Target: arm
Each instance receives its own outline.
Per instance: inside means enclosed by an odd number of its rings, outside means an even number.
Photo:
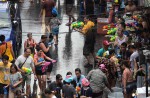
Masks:
[[[14,89],[16,87],[23,82],[23,78],[19,79],[19,81],[13,85]]]
[[[28,47],[27,46],[27,41],[25,41],[24,44],[24,48]]]

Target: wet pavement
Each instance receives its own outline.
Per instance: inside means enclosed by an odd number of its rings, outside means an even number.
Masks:
[[[81,72],[86,75],[89,70],[90,69],[86,69],[82,66],[87,62],[83,55],[83,48],[84,40],[84,36],[78,32],[72,31],[74,32],[69,32],[69,28],[66,26],[64,25],[68,22],[68,18],[66,14],[65,15],[64,0],[57,0],[57,6],[59,14],[59,18],[61,19],[62,23],[60,26],[59,32],[60,32],[58,39],[58,49],[56,52],[54,45],[51,50],[52,58],[56,59],[57,61],[57,62],[54,66],[53,70],[51,74],[51,80],[55,80],[56,73],[57,74],[61,74],[64,79],[66,74],[69,70],[70,71],[73,73],[74,76],[74,72],[75,68],[79,68],[83,71]],[[23,52],[23,46],[25,39],[26,41],[27,36],[26,36],[28,32],[29,32],[33,33],[33,37],[38,43],[40,40],[40,35],[44,34],[44,29],[45,27],[43,23],[44,18],[39,18],[40,8],[40,3],[36,3],[38,2],[35,0],[33,4],[30,3],[29,0],[24,0],[24,3],[20,4],[21,13],[23,38],[22,41],[23,42],[22,44],[21,55]],[[96,53],[97,51],[101,45],[102,36],[97,35],[95,51]],[[74,15],[76,19],[79,17],[77,6],[75,6],[75,11]],[[31,85],[33,86],[34,81],[33,79]],[[75,5],[77,5],[76,2]]]

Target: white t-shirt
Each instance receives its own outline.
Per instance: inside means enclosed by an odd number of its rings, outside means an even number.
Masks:
[[[16,64],[16,66],[18,66],[20,68],[19,66],[21,66],[23,64],[23,66],[22,67],[31,68],[31,67],[34,67],[34,62],[33,62],[33,58],[30,56],[27,58],[27,60],[26,60],[26,57],[24,57],[24,55],[20,55],[16,60],[15,64]],[[25,60],[27,61],[25,62]],[[25,62],[25,63],[24,62]],[[24,64],[23,63],[24,63]]]
[[[131,66],[130,64],[132,71],[134,68],[134,61],[139,55],[138,51],[135,51],[131,54],[130,58]]]

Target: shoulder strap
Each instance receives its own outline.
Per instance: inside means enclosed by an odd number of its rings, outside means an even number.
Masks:
[[[7,41],[6,44],[6,48],[3,54],[1,55],[4,56],[5,52],[6,54],[7,46]]]
[[[27,61],[28,57],[26,59],[19,67],[22,68],[22,67],[25,63]]]

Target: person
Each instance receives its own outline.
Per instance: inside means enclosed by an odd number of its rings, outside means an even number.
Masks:
[[[98,69],[91,70],[88,74],[86,78],[90,81],[90,85],[92,89],[93,93],[93,94],[92,98],[102,98],[104,89],[107,88],[111,89],[107,86],[109,85],[108,82],[107,78],[105,74],[105,73],[102,72],[101,67],[100,65]]]
[[[94,0],[83,0],[84,7],[85,13],[85,15],[89,15],[92,19],[92,17],[94,14],[94,4],[95,6]]]
[[[85,40],[83,50],[83,54],[86,58],[88,62],[89,63],[84,66],[87,67],[92,66],[92,63],[90,61],[91,58],[89,57],[91,53],[95,61],[94,47],[95,43],[95,33],[93,29],[94,29],[95,24],[90,20],[88,16],[83,18],[85,19],[84,20],[85,24],[83,28],[81,29],[74,28],[74,30],[75,30],[85,35]]]
[[[74,9],[73,11],[74,5],[74,0],[65,0],[66,6],[65,4],[66,9],[66,13],[69,17],[69,21],[66,25],[66,26],[70,26],[72,22],[75,22],[76,20],[73,15],[73,13]]]
[[[51,57],[50,50],[51,45],[48,45],[47,40],[47,36],[46,35],[42,35],[41,38],[41,40],[38,45],[39,45],[39,46],[47,57]],[[50,79],[50,75],[53,67],[53,64],[51,62],[52,65],[50,66],[48,66],[47,73],[46,71],[47,77],[48,82]],[[50,62],[52,61],[47,60],[46,61]]]
[[[92,98],[92,88],[90,86],[90,82],[85,78],[84,78],[81,80],[82,82],[83,87],[81,89],[81,94],[80,98]]]
[[[123,30],[123,34],[127,36],[128,37],[129,36],[129,32],[124,29],[126,29],[126,25],[125,22],[120,22],[118,26],[118,28],[122,29]]]
[[[56,81],[54,81],[51,83],[50,84],[49,86],[48,84],[49,89],[54,93],[57,98],[61,98],[61,90],[63,86],[62,81],[62,76],[59,74],[57,74],[56,77]]]
[[[128,0],[128,3],[125,7],[125,13],[129,12],[133,13],[136,9],[136,7],[132,0]]]
[[[31,53],[31,49],[29,48],[25,48],[24,53],[25,54],[21,55],[16,59],[15,64],[17,67],[19,72],[20,70],[21,73],[23,78],[22,89],[22,91],[25,85],[26,82],[26,93],[29,97],[30,96],[31,90],[30,90],[31,76],[31,72],[28,73],[23,70],[22,67],[24,67],[30,69],[31,68],[33,72],[35,81],[37,78],[35,73],[35,69],[33,59],[30,55]]]
[[[51,31],[53,35],[53,36],[55,47],[58,43],[58,38],[59,30],[59,26],[61,23],[59,19],[57,18],[57,14],[54,14],[52,15],[53,17],[50,22],[51,30]]]
[[[2,60],[0,63],[0,76],[1,74],[0,79],[0,98],[4,98],[4,87],[8,85],[10,82],[9,76],[10,72],[10,66],[12,65],[9,61],[9,57],[7,55],[3,55]],[[8,88],[6,88],[6,89],[8,93]]]
[[[103,40],[103,47],[98,50],[96,57],[97,58],[105,57],[107,54],[105,56],[105,53],[109,50],[109,46],[110,44],[107,40]]]
[[[48,33],[46,32],[50,33],[50,24],[49,26],[50,22],[50,21],[52,17],[52,10],[54,6],[55,8],[55,1],[53,0],[44,0],[44,2],[42,4],[42,8],[39,16],[41,17],[41,16],[44,12],[45,9],[45,23],[46,27],[45,32]]]
[[[16,90],[15,97],[16,98],[24,98],[24,97],[28,98],[30,97],[26,94],[22,93],[22,91],[20,90]]]
[[[5,55],[9,56],[9,60],[10,62],[14,60],[15,60],[15,56],[12,45],[10,41],[8,42],[5,41],[5,36],[4,35],[0,35],[0,42],[1,40],[0,49],[0,57],[1,59],[3,55]]]
[[[119,54],[121,55],[121,59],[124,60],[129,60],[131,54],[127,49],[127,43],[123,42],[125,43],[122,43],[120,49],[120,53]]]
[[[57,97],[56,97],[50,89],[46,88],[45,91],[46,98],[59,98]]]
[[[22,88],[21,83],[23,82],[22,75],[21,76],[20,72],[18,72],[17,66],[14,64],[13,63],[10,67],[10,77],[9,75],[10,80],[10,84],[9,84],[5,87],[9,87],[9,98],[15,98],[16,94],[17,89],[18,90],[21,90]]]
[[[45,63],[45,59],[48,59],[49,61],[56,62],[56,60],[54,60],[46,56],[43,52],[39,46],[36,46],[36,54],[34,56],[34,60],[35,70],[37,77],[40,89],[40,93],[38,94],[42,94],[43,91],[44,93],[44,88],[46,88],[46,69],[44,70],[42,70],[42,65],[43,67]],[[48,64],[48,66],[51,66],[51,64]]]
[[[132,96],[132,91],[127,91],[126,89],[127,85],[131,83],[133,80],[133,74],[131,70],[130,69],[130,65],[129,67],[128,61],[123,61],[122,64],[122,66],[121,66],[123,70],[122,78],[122,82],[123,90],[124,98],[131,98]]]
[[[73,82],[73,77],[71,76],[66,76],[65,81],[66,85],[65,83],[62,89],[62,94],[63,98],[76,98],[76,92],[75,88],[71,85],[72,80]]]
[[[27,35],[28,39],[24,42],[24,48],[25,48],[29,47],[31,50],[31,54],[33,54],[34,56],[36,43],[35,41],[32,37],[32,33],[28,33]]]
[[[82,87],[82,82],[81,81],[84,77],[85,79],[85,76],[81,74],[81,69],[77,68],[75,70],[76,77],[75,75],[74,79],[76,82],[76,86]]]

